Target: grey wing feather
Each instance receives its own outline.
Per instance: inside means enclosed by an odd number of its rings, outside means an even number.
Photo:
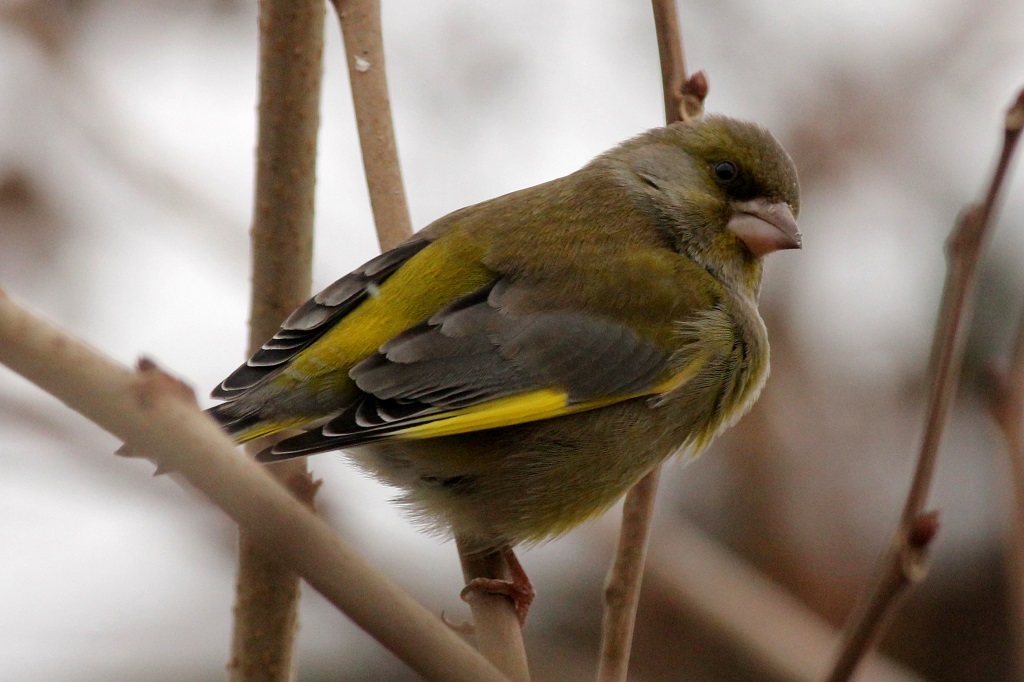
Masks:
[[[650,387],[664,371],[669,354],[618,322],[582,312],[566,311],[518,312],[516,302],[531,298],[522,286],[505,278],[452,302],[426,321],[390,339],[379,351],[354,367],[349,374],[365,396],[322,427],[278,443],[264,458],[271,460],[365,443],[382,438],[394,431],[434,418],[437,414],[536,389],[554,387],[566,390],[571,403],[638,392]]]
[[[278,332],[269,340],[246,362],[225,379],[211,394],[214,399],[232,400],[276,373],[280,368],[319,338],[339,320],[357,307],[378,287],[412,257],[430,243],[430,239],[418,238],[409,241],[367,262],[360,268],[338,280],[310,299],[287,318]]]

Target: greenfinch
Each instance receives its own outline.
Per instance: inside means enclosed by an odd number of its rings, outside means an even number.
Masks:
[[[399,502],[430,529],[455,536],[472,551],[496,551],[553,537],[604,511],[654,466],[676,451],[695,454],[749,409],[769,374],[769,346],[757,305],[764,255],[801,246],[798,181],[794,163],[773,136],[759,125],[709,114],[694,121],[650,130],[611,149],[570,175],[452,212],[323,290],[291,314],[279,331],[212,393],[223,402],[208,411],[240,443],[288,429],[302,429],[257,456],[265,462],[344,449],[356,463],[401,492]]]

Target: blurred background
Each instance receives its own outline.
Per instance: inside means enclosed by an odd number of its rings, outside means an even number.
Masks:
[[[1024,80],[1024,5],[1009,0],[793,2],[682,1],[679,8],[689,68],[706,70],[711,83],[708,110],[757,120],[773,130],[795,158],[802,177],[804,249],[770,258],[761,305],[772,338],[773,374],[754,411],[693,464],[666,467],[632,670],[634,680],[802,680],[801,656],[829,646],[828,628],[842,623],[886,547],[909,483],[921,429],[928,349],[944,270],[942,244],[958,211],[986,183],[999,142],[1003,111]],[[248,311],[248,226],[252,193],[257,33],[255,2],[228,0],[6,0],[0,4],[0,287],[124,364],[146,354],[205,394],[243,359]],[[228,654],[234,575],[235,530],[219,511],[144,461],[115,459],[116,440],[0,367],[0,676],[4,680],[220,680]],[[626,0],[494,3],[384,1],[385,45],[400,153],[414,221],[419,227],[456,208],[570,172],[610,145],[663,121],[659,70],[650,3]],[[980,274],[979,298],[963,384],[943,445],[933,502],[943,516],[928,580],[905,601],[882,646],[892,666],[870,679],[1019,680],[1008,552],[1013,503],[1004,446],[986,411],[991,369],[1004,361],[1024,298],[1024,174],[1018,166]],[[602,582],[615,540],[617,511],[521,557],[540,593],[525,634],[537,680],[588,679],[596,666]],[[324,482],[318,504],[332,525],[435,612],[466,618],[455,547],[418,533],[387,503],[391,494],[334,454],[309,461]],[[328,10],[318,183],[315,288],[323,287],[376,253],[336,17]],[[297,654],[299,679],[409,680],[412,674],[305,587]],[[775,641],[789,630],[803,645],[787,653]]]

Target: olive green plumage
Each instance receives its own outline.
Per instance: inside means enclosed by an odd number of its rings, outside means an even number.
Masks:
[[[454,533],[481,550],[545,539],[603,511],[654,465],[682,448],[696,453],[754,402],[768,373],[768,341],[756,306],[761,277],[761,255],[797,246],[798,181],[792,161],[770,134],[756,125],[711,115],[695,122],[651,130],[612,149],[571,175],[456,211],[327,288],[296,311],[268,343],[213,393],[226,401],[210,411],[240,442],[292,427],[306,430],[261,454],[266,461],[344,448],[360,465],[403,492],[400,500],[429,528]]]

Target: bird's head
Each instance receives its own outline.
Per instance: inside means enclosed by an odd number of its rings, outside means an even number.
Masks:
[[[752,123],[710,114],[697,120],[654,129],[624,143],[607,155],[618,163],[627,183],[676,250],[697,262],[727,284],[756,296],[761,276],[761,257],[774,251],[802,247],[796,220],[799,209],[799,187],[795,166],[786,151],[766,129]]]

